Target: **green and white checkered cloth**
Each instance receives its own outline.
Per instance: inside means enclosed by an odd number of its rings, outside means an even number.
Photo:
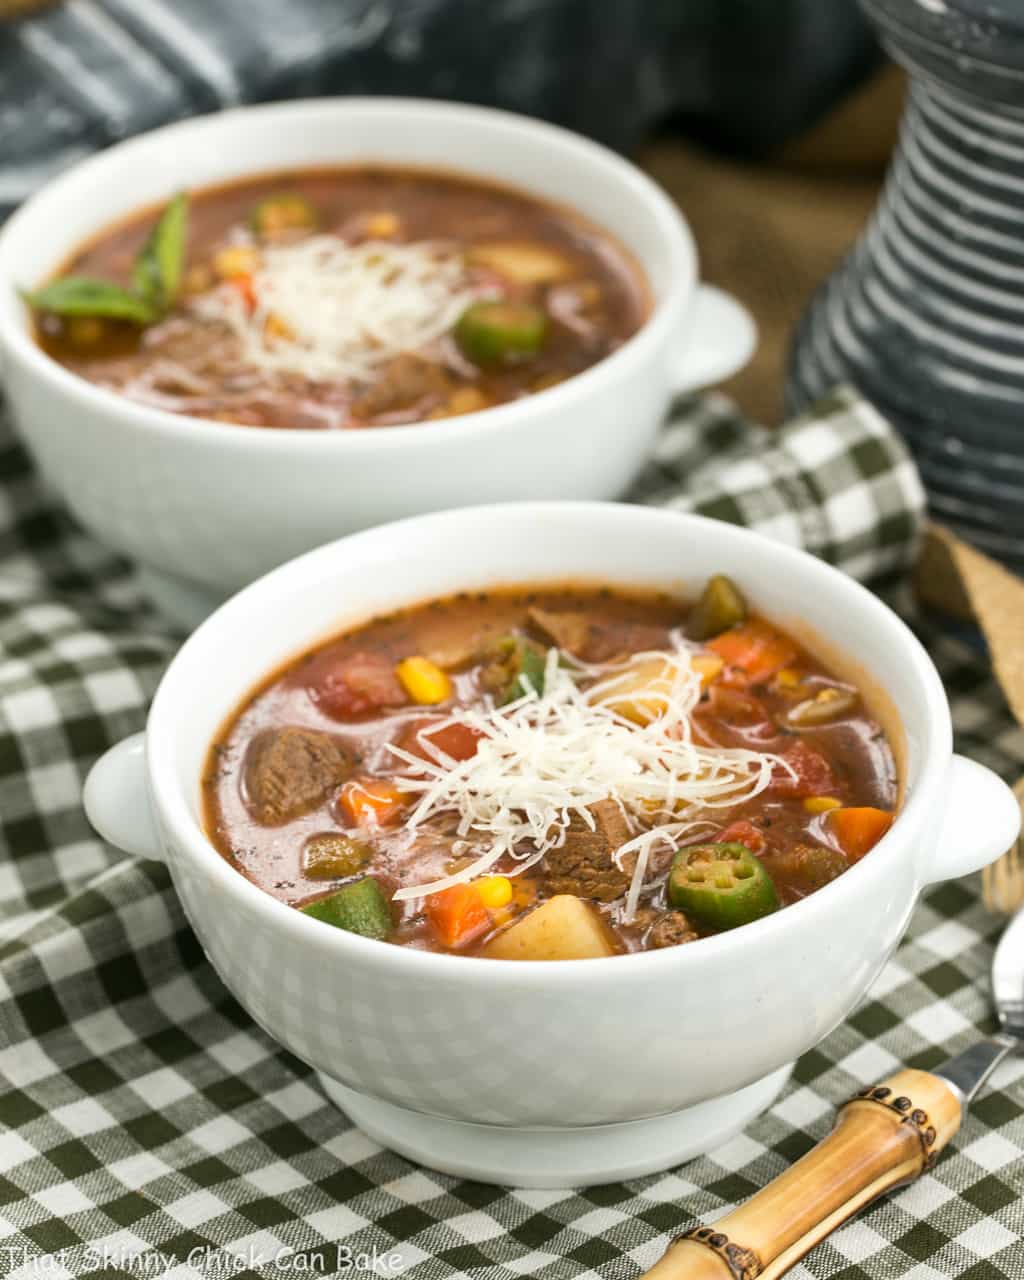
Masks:
[[[326,1101],[309,1070],[259,1031],[219,982],[185,922],[163,866],[117,854],[94,837],[80,807],[81,782],[98,753],[137,727],[176,640],[139,595],[129,569],[83,535],[39,485],[8,427],[0,430],[0,1277],[262,1277],[362,1274],[411,1278],[632,1277],[655,1261],[671,1236],[749,1196],[828,1131],[836,1105],[902,1063],[927,1068],[993,1027],[985,981],[1000,921],[986,914],[973,881],[940,886],[919,905],[908,937],[863,1008],[800,1063],[783,1099],[744,1134],[708,1156],[666,1174],[583,1192],[505,1191],[424,1171],[373,1144]],[[634,497],[749,523],[826,556],[865,578],[907,567],[921,523],[921,490],[901,447],[874,412],[843,394],[804,421],[771,435],[742,422],[726,401],[710,396],[681,405]],[[793,1274],[819,1277],[1024,1278],[1024,1061],[1009,1062],[974,1108],[952,1152],[926,1177],[834,1234]],[[1011,777],[1024,770],[1024,744],[980,655],[916,618],[949,688],[961,748]],[[893,599],[911,617],[913,605],[897,581]]]

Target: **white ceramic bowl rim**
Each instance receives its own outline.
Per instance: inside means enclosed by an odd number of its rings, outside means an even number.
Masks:
[[[680,212],[660,187],[632,164],[601,145],[561,127],[499,109],[424,99],[389,97],[352,97],[311,99],[249,106],[201,116],[155,129],[118,144],[72,167],[29,199],[0,230],[0,272],[7,256],[16,265],[18,254],[9,247],[31,231],[39,210],[61,204],[69,187],[101,183],[130,166],[141,150],[158,147],[186,150],[197,133],[228,131],[240,116],[256,114],[272,129],[275,120],[315,113],[344,116],[352,113],[433,116],[442,128],[446,120],[468,119],[535,140],[538,148],[555,147],[583,163],[603,169],[621,183],[624,197],[643,202],[655,219],[672,263],[662,294],[654,298],[651,313],[635,334],[598,363],[550,388],[513,401],[454,418],[386,427],[335,431],[310,428],[255,428],[173,413],[144,404],[87,381],[50,357],[34,342],[21,305],[0,298],[0,336],[37,375],[123,422],[173,436],[183,433],[214,437],[222,447],[275,449],[301,436],[304,446],[327,449],[402,448],[411,432],[426,445],[432,435],[470,439],[482,431],[513,430],[531,414],[539,398],[545,407],[560,408],[617,377],[623,366],[643,360],[649,349],[660,344],[673,320],[673,302],[695,288],[697,257],[692,235]],[[63,245],[53,262],[63,262],[81,239]],[[490,176],[485,169],[464,168],[451,171],[485,179]],[[257,162],[247,172],[255,178],[264,170]],[[123,213],[129,217],[136,206],[128,202]],[[572,208],[571,194],[562,203]],[[14,289],[12,279],[3,286]]]
[[[653,537],[664,519],[699,525],[714,523],[721,540],[764,544],[766,537],[750,530],[693,515],[612,503],[502,503],[412,518],[354,534],[294,559],[241,591],[207,619],[186,642],[164,676],[154,699],[146,731],[147,767],[158,808],[176,842],[172,861],[183,852],[231,896],[238,893],[273,926],[344,957],[350,948],[391,968],[459,974],[470,984],[528,986],[542,992],[554,983],[574,984],[582,980],[633,983],[646,973],[678,966],[683,981],[691,949],[686,946],[605,958],[527,962],[435,953],[371,940],[339,929],[329,929],[262,890],[229,864],[209,841],[176,781],[171,735],[162,733],[164,706],[188,705],[188,688],[178,689],[181,656],[193,649],[219,643],[214,638],[226,631],[230,635],[233,616],[261,596],[270,603],[297,566],[326,561],[408,527],[411,534],[430,525],[488,514],[498,529],[503,512],[513,511],[542,520],[546,512],[572,507],[609,521],[650,519]],[[867,856],[873,863],[897,856],[902,831],[912,826],[915,815],[928,804],[935,804],[952,748],[952,730],[945,693],[933,664],[912,630],[865,587],[805,551],[773,542],[782,574],[787,568],[815,580],[820,590],[835,597],[837,618],[852,610],[870,615],[873,624],[890,637],[893,660],[919,686],[926,710],[927,730],[917,775],[909,778],[904,804],[891,828]],[[725,963],[772,944],[785,929],[811,926],[816,914],[822,922],[848,882],[866,872],[861,859],[838,879],[780,911],[735,930],[700,940],[704,960],[718,955]],[[310,646],[306,641],[296,644],[295,658]]]

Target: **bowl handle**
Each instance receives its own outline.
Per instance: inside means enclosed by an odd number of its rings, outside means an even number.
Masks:
[[[676,394],[689,392],[722,380],[739,370],[748,362],[756,346],[757,328],[752,315],[736,298],[722,290],[706,284],[700,284],[686,318],[685,339],[672,376],[673,390]]]
[[[1010,787],[989,769],[960,755],[953,755],[946,785],[946,813],[934,848],[926,852],[927,861],[924,870],[924,883],[930,884],[962,876],[978,870],[1006,853],[1018,838],[1021,828],[1021,808]]]
[[[89,772],[83,791],[83,803],[89,822],[103,838],[116,847],[136,856],[161,861],[165,861],[160,839],[149,801],[145,757],[145,734],[140,732],[125,739],[102,755]]]

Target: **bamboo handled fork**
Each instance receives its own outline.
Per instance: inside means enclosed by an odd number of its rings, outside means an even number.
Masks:
[[[903,1069],[880,1084],[862,1090],[840,1110],[834,1130],[820,1144],[751,1199],[711,1225],[698,1226],[673,1242],[662,1259],[646,1274],[650,1280],[776,1280],[826,1236],[882,1194],[906,1184],[931,1167],[959,1128],[967,1106],[1000,1061],[1010,1053],[1024,1048],[1024,910],[1006,929],[993,961],[992,986],[1001,1029],[995,1036],[977,1043],[931,1072]]]

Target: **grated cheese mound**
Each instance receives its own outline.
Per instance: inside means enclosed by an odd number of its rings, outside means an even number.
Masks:
[[[440,242],[397,243],[373,240],[353,245],[335,236],[321,235],[263,249],[251,282],[257,306],[250,312],[240,292],[228,284],[196,300],[195,309],[204,318],[224,323],[238,339],[243,360],[259,369],[300,375],[313,380],[366,380],[398,354],[421,350],[448,332],[468,305],[481,295],[480,287],[471,284],[462,254],[455,246]]]
[[[681,640],[673,651],[639,654],[605,672],[592,686],[583,690],[574,675],[594,673],[555,648],[548,651],[543,696],[532,691],[504,708],[487,704],[456,709],[435,727],[462,723],[484,735],[469,760],[454,761],[424,737],[429,763],[392,744],[387,749],[414,769],[394,779],[402,790],[420,795],[405,825],[410,844],[420,826],[442,816],[458,818],[457,833],[465,848],[487,846],[471,864],[429,883],[400,888],[394,895],[397,900],[418,898],[474,879],[507,855],[518,862],[520,873],[562,843],[574,814],[595,826],[588,805],[609,798],[619,804],[635,835],[615,853],[618,865],[631,852],[637,856],[624,910],[627,920],[635,913],[651,857],[659,845],[675,851],[681,838],[707,823],[706,809],[732,806],[755,797],[768,786],[776,767],[790,768],[776,755],[743,749],[701,745],[693,741],[691,717],[701,695],[701,681]],[[664,659],[666,674],[655,690],[660,713],[648,724],[639,727],[606,704],[632,664],[654,657]]]

